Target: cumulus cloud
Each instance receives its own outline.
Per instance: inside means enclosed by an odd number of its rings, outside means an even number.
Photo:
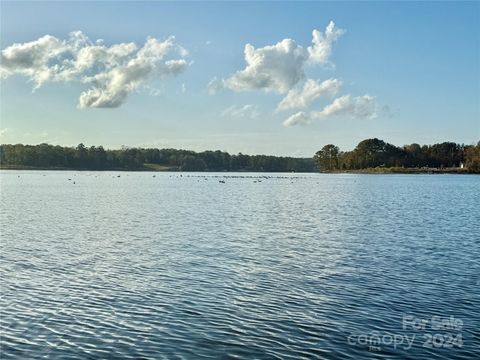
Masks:
[[[233,105],[224,110],[221,114],[222,117],[233,118],[249,118],[253,119],[259,117],[260,115],[260,111],[259,111],[257,106],[249,104],[241,106],[235,105]]]
[[[309,62],[317,64],[323,64],[328,63],[332,52],[333,43],[335,43],[339,37],[347,31],[336,27],[334,22],[330,20],[330,22],[326,28],[324,33],[317,30],[313,30],[312,35],[313,37],[312,42],[312,46],[308,46]]]
[[[341,96],[319,111],[307,110],[316,100],[322,97],[332,97],[337,95],[343,85],[340,80],[332,78],[323,81],[306,78],[305,71],[306,66],[328,65],[332,68],[331,57],[334,44],[346,31],[336,26],[331,20],[323,32],[313,29],[311,45],[307,47],[303,47],[293,40],[287,38],[272,45],[256,48],[250,44],[246,44],[244,50],[245,68],[237,71],[227,78],[212,78],[207,87],[210,94],[226,89],[238,92],[242,91],[259,90],[285,95],[278,105],[276,111],[282,111],[296,109],[303,110],[289,116],[282,124],[289,126],[307,125],[316,120],[337,116],[360,118],[374,118],[378,112],[375,97],[367,95],[354,97],[350,95]],[[221,116],[238,117],[251,110],[248,105],[241,107],[234,105],[224,111]]]
[[[336,28],[334,23],[330,22],[324,33],[317,30],[313,30],[313,36],[312,45],[306,49],[291,39],[285,39],[273,45],[257,48],[250,44],[245,44],[244,55],[246,66],[244,69],[236,72],[231,76],[223,80],[214,79],[208,86],[210,92],[214,92],[220,89],[225,88],[235,91],[257,90],[259,89],[281,93],[286,93],[305,78],[304,68],[307,62],[314,64],[324,64],[328,62],[332,51],[332,45],[344,32],[343,30]]]
[[[273,90],[282,93],[286,92],[304,78],[303,65],[307,59],[307,55],[303,48],[293,40],[287,38],[276,44],[255,49],[253,45],[247,44],[244,51],[245,59],[247,65],[245,69],[238,71],[225,81],[225,84],[229,89],[237,91],[258,89]]]
[[[46,35],[33,42],[21,44],[14,44],[6,49],[2,50],[0,57],[0,72],[1,78],[5,78],[15,73],[19,73],[29,77],[36,82],[37,86],[39,86],[51,77],[51,72],[48,64],[51,58],[58,56],[65,51],[65,47],[60,40],[50,35]]]
[[[307,125],[316,120],[337,116],[344,116],[354,118],[372,118],[376,117],[377,109],[376,98],[368,95],[353,97],[350,95],[346,95],[336,99],[330,104],[324,107],[321,111],[301,112],[294,114],[285,120],[283,124],[286,126]]]
[[[322,96],[332,96],[338,93],[342,84],[341,80],[333,79],[329,79],[322,82],[318,80],[308,79],[304,84],[303,88],[290,90],[282,100],[278,106],[278,110],[285,110],[297,108],[307,108],[313,101]]]
[[[134,43],[123,43],[106,46],[102,40],[92,41],[80,31],[70,33],[68,40],[61,40],[50,35],[46,35],[34,41],[21,44],[14,44],[2,50],[0,56],[0,76],[4,78],[16,74],[25,76],[35,83],[34,89],[42,86],[45,82],[66,81],[75,81],[90,85],[89,89],[79,95],[79,108],[94,107],[103,107],[108,108],[117,107],[124,103],[130,93],[138,89],[151,78],[167,76],[176,76],[184,71],[188,67],[188,63],[184,58],[188,54],[187,50],[177,44],[174,37],[170,37],[165,40],[160,40],[153,38],[148,38],[143,46],[139,47]]]

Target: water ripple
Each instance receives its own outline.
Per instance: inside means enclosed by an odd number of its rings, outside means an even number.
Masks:
[[[23,172],[20,179],[15,171],[1,172],[0,335],[1,359],[108,359],[460,359],[476,359],[480,345],[480,262],[480,176],[373,175],[173,174],[124,173],[120,179],[110,173]],[[406,314],[423,320],[436,316],[461,318],[463,327],[453,333],[462,335],[463,345],[425,347],[425,334],[449,334],[445,331],[403,329],[402,320]],[[364,343],[357,336],[378,335],[416,336],[412,347]],[[65,180],[75,177],[76,186]]]

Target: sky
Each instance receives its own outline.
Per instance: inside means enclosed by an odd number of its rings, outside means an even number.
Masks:
[[[480,2],[128,2],[124,1],[52,2],[1,1],[0,142],[74,146],[80,143],[114,148],[133,146],[203,150],[223,150],[231,153],[264,154],[310,157],[325,144],[333,143],[343,150],[351,150],[363,139],[376,137],[399,146],[411,143],[429,144],[446,141],[470,144],[480,141]]]

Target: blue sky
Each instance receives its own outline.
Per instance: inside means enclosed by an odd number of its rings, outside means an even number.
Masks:
[[[235,152],[303,156],[310,156],[325,144],[333,143],[345,150],[352,149],[362,138],[377,137],[397,145],[415,142],[430,143],[450,140],[462,143],[472,143],[480,140],[480,2],[235,2],[178,3],[168,2],[1,2],[1,47],[5,72],[2,76],[0,120],[0,142],[5,143],[35,143],[103,145],[114,149],[123,145],[184,148],[196,150],[217,149]],[[106,49],[116,44],[135,43],[138,50],[114,65],[97,64],[80,75],[50,77],[34,90],[39,68],[25,68],[25,58],[40,38],[48,34],[60,41],[67,41],[72,31],[80,31],[94,43],[101,38]],[[117,74],[127,62],[135,58],[146,66],[141,76],[112,90],[112,81],[89,78],[103,65],[102,74]],[[154,38],[157,49],[174,35],[168,55],[139,59],[147,38]],[[246,44],[253,44],[255,58],[265,56],[265,63],[246,64],[244,49]],[[316,48],[312,41],[313,29],[318,29],[325,41]],[[326,29],[332,20],[335,24],[333,40],[328,43]],[[285,53],[276,44],[284,39],[293,39]],[[299,54],[293,69],[289,52],[292,47]],[[317,95],[311,97],[304,86],[309,81]],[[209,91],[208,84],[215,78],[216,91]],[[330,45],[331,54],[315,55]],[[287,107],[279,110],[279,104],[286,98]],[[294,70],[301,74],[298,78],[292,75]],[[49,57],[48,67],[55,61]]]

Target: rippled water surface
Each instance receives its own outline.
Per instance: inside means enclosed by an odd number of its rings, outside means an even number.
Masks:
[[[2,359],[171,359],[232,358],[255,359],[479,359],[480,340],[480,176],[453,175],[404,175],[177,173],[1,171],[0,325]],[[461,322],[461,326],[432,329],[432,316]],[[412,318],[429,322],[423,329],[401,321]],[[407,348],[406,337],[415,341]]]

